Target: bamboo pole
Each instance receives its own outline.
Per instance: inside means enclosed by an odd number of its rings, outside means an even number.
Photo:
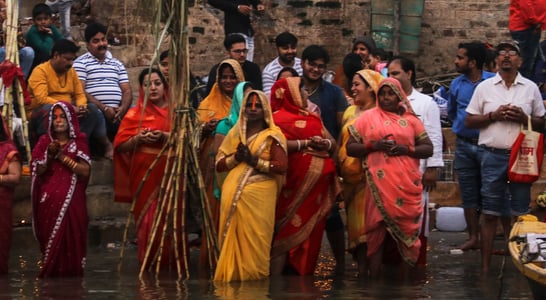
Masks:
[[[209,262],[216,260],[218,253],[216,242],[216,232],[213,223],[211,209],[205,193],[205,188],[201,172],[199,168],[197,151],[199,144],[200,125],[195,111],[191,106],[189,99],[189,49],[187,23],[188,8],[186,1],[169,0],[146,1],[146,8],[152,6],[154,20],[152,24],[152,31],[156,39],[156,45],[152,61],[157,61],[159,50],[162,43],[169,34],[170,41],[170,71],[169,94],[172,107],[171,116],[171,131],[168,139],[160,153],[152,163],[138,187],[133,199],[132,212],[144,183],[148,177],[152,168],[156,167],[159,157],[166,154],[165,172],[160,185],[158,199],[153,201],[158,201],[150,236],[148,241],[138,241],[147,243],[146,253],[140,269],[139,278],[143,277],[146,270],[154,272],[158,275],[161,270],[160,265],[168,238],[175,261],[178,275],[180,279],[189,277],[189,265],[185,222],[188,195],[197,195],[202,210],[204,231],[208,248],[211,249],[209,256]],[[120,269],[122,263],[124,247],[131,218],[129,214],[124,235],[124,242],[120,254]],[[189,185],[190,179],[194,180],[198,185]],[[147,94],[143,104],[147,106]],[[138,224],[141,220],[135,220]]]
[[[31,154],[28,130],[28,124],[26,118],[24,103],[24,96],[22,84],[19,79],[20,78],[15,77],[13,84],[9,86],[5,86],[3,82],[0,86],[0,92],[4,86],[4,105],[2,109],[2,113],[7,121],[8,127],[12,133],[14,129],[13,120],[13,116],[15,115],[14,106],[14,93],[15,93],[19,109],[22,122],[25,145],[25,149],[27,156],[27,158],[30,162]],[[19,18],[19,5],[18,0],[6,0],[6,37],[5,41],[6,45],[6,60],[12,62],[18,67],[20,66],[18,46],[18,36],[19,26],[18,22]]]

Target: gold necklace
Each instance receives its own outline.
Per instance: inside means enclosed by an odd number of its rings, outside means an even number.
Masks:
[[[318,90],[319,86],[315,87],[312,91],[309,91],[306,87],[307,94],[308,92],[308,97],[310,97],[312,95]]]
[[[62,83],[61,77],[58,75],[57,74],[58,82],[61,88],[65,88],[67,84],[67,73],[62,74],[64,75],[64,86]]]

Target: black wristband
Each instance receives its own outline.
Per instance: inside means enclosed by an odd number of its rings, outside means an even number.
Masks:
[[[489,117],[489,121],[492,122],[496,121],[494,120],[493,120],[492,116],[492,112],[489,112],[488,117]]]

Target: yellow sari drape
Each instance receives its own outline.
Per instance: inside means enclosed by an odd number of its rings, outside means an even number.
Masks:
[[[220,254],[215,272],[214,279],[218,281],[255,280],[268,277],[270,269],[270,252],[275,222],[275,212],[276,202],[280,186],[282,184],[280,176],[261,173],[248,164],[242,162],[230,170],[221,186],[219,233]],[[278,143],[286,150],[286,140],[280,130],[272,121],[270,109],[265,108],[264,118],[270,126],[246,140],[246,121],[242,111],[239,121],[228,133],[218,151],[217,161],[235,153],[240,142],[247,145],[252,155],[266,161],[270,161],[270,151],[272,143]],[[262,106],[268,107],[267,99],[263,93]],[[245,108],[246,97],[241,109]]]
[[[373,103],[360,103],[360,99],[356,98],[357,103],[348,107],[344,113],[342,120],[343,126],[340,136],[338,155],[338,163],[340,167],[340,175],[343,179],[342,188],[346,206],[347,218],[348,250],[352,251],[359,245],[367,242],[365,224],[366,216],[365,212],[366,206],[366,188],[367,186],[362,166],[362,162],[361,158],[347,156],[346,147],[348,141],[351,136],[358,141],[362,140],[359,134],[352,126],[362,111],[362,107],[369,108],[374,107]],[[359,70],[357,73],[373,91],[376,95],[379,84],[383,78],[380,74],[372,70]]]

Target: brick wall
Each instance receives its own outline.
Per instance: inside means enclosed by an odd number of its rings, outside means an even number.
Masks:
[[[278,33],[288,30],[300,38],[299,48],[300,52],[305,46],[315,43],[325,46],[332,56],[330,67],[334,70],[351,47],[351,41],[356,35],[370,34],[371,20],[371,0],[263,0],[266,6],[266,14],[255,18],[256,39],[256,48],[255,61],[262,67],[277,55],[273,40]],[[510,36],[507,29],[509,0],[425,0],[425,8],[422,18],[422,29],[418,54],[408,56],[416,60],[419,75],[434,75],[453,71],[453,56],[458,43],[471,40],[483,40],[494,44]],[[94,0],[93,15],[97,20],[112,25],[115,35],[128,45],[117,52],[128,66],[138,66],[148,64],[152,56],[154,41],[151,31],[149,8],[136,6],[137,0]],[[206,4],[206,0],[197,0],[195,7],[190,8],[189,33],[191,43],[190,56],[194,73],[201,75],[207,74],[211,66],[223,58],[225,54],[222,44],[223,38],[223,13]]]

